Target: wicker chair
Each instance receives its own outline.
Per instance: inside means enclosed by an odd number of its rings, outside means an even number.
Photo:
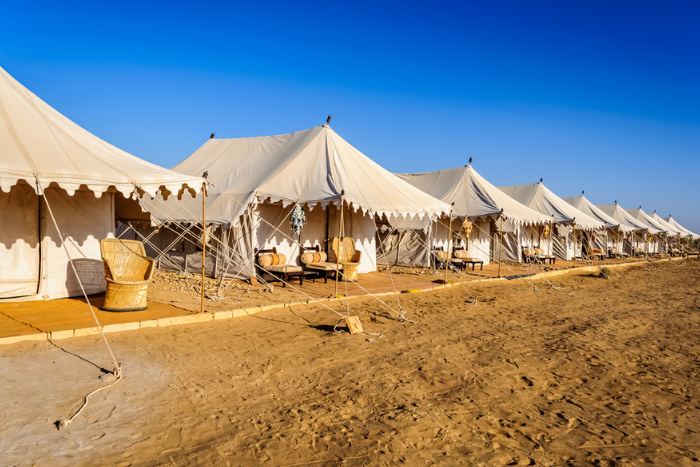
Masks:
[[[331,257],[329,260],[330,263],[335,263],[342,266],[343,273],[341,273],[341,277],[347,281],[358,281],[358,270],[360,263],[362,252],[355,249],[355,243],[354,239],[347,237],[340,239],[336,237],[332,239]]]
[[[106,284],[106,293],[102,310],[119,312],[126,311],[141,311],[147,309],[147,289],[155,269],[155,263],[154,259],[147,257],[142,243],[135,240],[103,239],[100,243],[102,258],[104,263]]]

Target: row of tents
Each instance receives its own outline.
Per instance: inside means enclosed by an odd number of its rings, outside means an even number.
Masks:
[[[57,112],[0,68],[0,300],[48,299],[80,295],[82,286],[88,294],[105,290],[99,241],[111,236],[142,241],[160,269],[187,272],[205,271],[209,276],[245,279],[255,275],[255,250],[275,247],[292,264],[298,264],[302,246],[327,250],[333,237],[351,237],[362,254],[359,272],[374,272],[379,264],[397,264],[424,267],[432,266],[435,251],[462,248],[472,257],[485,261],[523,261],[522,248],[537,247],[562,259],[571,259],[591,248],[629,250],[644,248],[646,253],[663,252],[682,237],[699,238],[671,219],[637,209],[624,211],[619,205],[595,206],[582,196],[561,199],[540,183],[498,188],[478,174],[471,165],[421,174],[391,174],[336,134],[327,124],[294,133],[265,137],[209,140],[193,154],[171,170],[152,165],[105,142]],[[301,228],[290,223],[290,213],[303,210]],[[203,237],[209,254],[203,255]]]

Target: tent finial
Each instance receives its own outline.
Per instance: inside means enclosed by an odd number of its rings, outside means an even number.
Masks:
[[[540,183],[542,183],[543,182],[543,178],[540,178]]]
[[[215,133],[213,133],[211,134],[209,139],[213,139],[215,137]]]
[[[582,190],[582,197],[585,193],[585,190]]]
[[[469,160],[469,164],[473,163],[472,162],[472,157],[470,157]]]
[[[327,119],[326,123],[329,124],[330,124],[332,117],[330,113],[327,118]]]

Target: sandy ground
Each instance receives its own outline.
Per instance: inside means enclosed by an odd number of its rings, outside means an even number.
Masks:
[[[361,316],[366,330],[385,334],[373,343],[373,336],[331,332],[337,316],[319,307],[272,311],[249,318],[109,334],[110,344],[126,368],[126,379],[94,396],[82,414],[66,430],[58,431],[54,423],[74,413],[86,392],[105,385],[100,367],[111,368],[105,346],[98,336],[41,343],[27,342],[0,348],[0,465],[77,466],[100,465],[137,466],[340,465],[700,465],[700,260],[634,266],[607,279],[573,274],[534,283],[523,280],[478,285],[400,296],[403,307],[416,324],[396,321],[377,299],[365,298],[350,302],[351,314]],[[471,305],[469,292],[478,298],[478,306]]]

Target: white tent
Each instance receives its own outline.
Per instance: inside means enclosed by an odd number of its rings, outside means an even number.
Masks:
[[[649,227],[648,233],[645,237],[646,242],[644,247],[646,253],[660,253],[666,251],[662,251],[662,244],[663,238],[668,231],[659,223],[642,211],[641,206],[636,209],[628,209],[627,212],[643,224]]]
[[[563,198],[562,199],[580,211],[600,221],[605,223],[606,229],[605,235],[599,236],[595,243],[600,246],[608,252],[612,248],[618,249],[619,251],[623,251],[623,235],[635,230],[626,224],[621,223],[608,215],[591,202],[583,194],[578,196]]]
[[[689,237],[696,240],[700,239],[700,235],[694,233],[685,228],[673,219],[671,215],[663,219],[673,227],[681,231],[684,237]]]
[[[644,234],[649,230],[649,226],[636,219],[615,202],[615,204],[607,205],[596,205],[599,209],[619,223],[620,229],[626,232],[625,238],[622,242],[621,250],[631,254],[633,248],[641,248],[644,238]]]
[[[464,246],[472,257],[477,257],[487,262],[492,259],[497,259],[500,252],[500,244],[491,242],[491,236],[499,243],[499,237],[491,234],[491,223],[503,218],[503,231],[509,236],[520,237],[525,226],[543,226],[552,222],[550,217],[527,207],[508,196],[480,175],[471,165],[424,173],[396,175],[414,186],[431,195],[448,203],[454,203],[453,216],[461,220],[467,218],[477,227],[471,229],[468,244]],[[436,240],[435,245],[445,247],[448,228],[440,222],[434,232]],[[505,240],[502,260],[521,261],[521,253],[519,249],[507,250]],[[501,228],[501,223],[494,223],[497,229]]]
[[[289,264],[297,264],[299,249],[290,227],[289,214],[296,204],[306,209],[306,221],[301,234],[301,244],[306,247],[319,246],[322,251],[327,249],[326,241],[338,236],[353,237],[362,255],[359,272],[376,271],[376,221],[382,219],[394,222],[413,219],[423,225],[429,224],[434,215],[449,212],[449,205],[426,194],[399,179],[352,146],[326,124],[306,130],[277,136],[228,139],[210,139],[194,153],[173,169],[179,172],[194,175],[207,174],[211,184],[206,202],[206,220],[208,225],[215,224],[221,227],[217,232],[217,239],[235,251],[238,264],[223,266],[229,259],[220,257],[209,272],[217,276],[226,273],[241,277],[252,275],[253,250],[274,248],[285,255]],[[189,222],[201,219],[202,205],[191,200],[169,210],[158,206],[147,207],[164,222]],[[343,203],[344,231],[339,233],[341,198]],[[336,209],[326,209],[332,204]]]
[[[46,299],[79,295],[80,288],[69,260],[69,255],[88,293],[103,291],[105,286],[99,241],[114,232],[115,194],[120,198],[138,193],[155,196],[159,189],[178,194],[186,187],[195,191],[201,188],[201,179],[182,175],[146,162],[115,147],[93,135],[53,109],[0,68],[0,218],[4,220],[0,235],[0,298],[25,297]],[[54,216],[60,230],[56,232],[53,221]],[[64,240],[69,254],[63,247]]]
[[[683,232],[678,228],[672,225],[662,218],[655,212],[646,214],[651,218],[665,230],[669,236],[683,236]]]
[[[534,240],[537,236],[537,245],[549,254],[553,254],[562,259],[569,260],[575,256],[580,256],[581,239],[574,241],[573,226],[578,231],[603,231],[605,224],[598,219],[589,216],[570,205],[556,195],[541,182],[531,184],[499,187],[499,189],[519,202],[543,214],[550,216],[556,225],[556,234],[552,236],[552,247],[550,251],[550,242],[544,241],[538,236],[539,232],[529,231],[529,246],[534,247]]]

